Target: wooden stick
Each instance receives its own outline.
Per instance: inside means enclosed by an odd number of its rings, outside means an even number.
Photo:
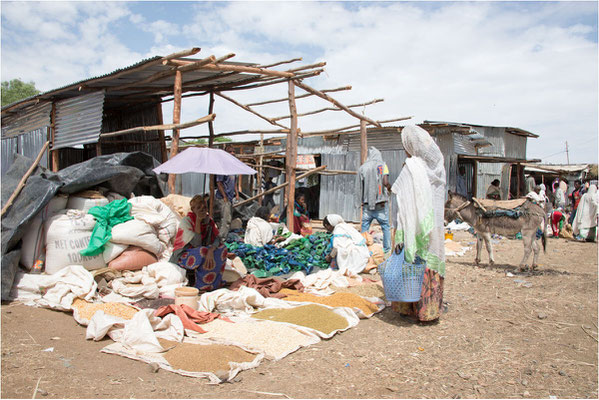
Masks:
[[[196,120],[184,123],[176,124],[157,125],[151,126],[146,126],[130,128],[123,130],[100,134],[100,137],[109,137],[138,132],[143,132],[157,130],[179,130],[184,129],[205,123],[214,120],[216,114],[210,114],[210,115],[200,118]]]
[[[265,78],[263,82],[244,86],[230,84],[228,85],[233,87],[225,89],[227,90],[241,90],[250,89],[272,85],[287,81],[287,78],[281,78],[283,79],[267,80]],[[295,79],[302,79],[319,75],[321,73],[325,70],[320,69],[304,74],[295,75]],[[219,88],[219,90],[225,90],[224,88]]]
[[[597,342],[599,342],[598,338],[597,338],[593,336],[585,329],[583,325],[581,325],[582,330],[590,337],[594,339]]]
[[[170,54],[162,58],[163,62],[177,58],[184,57],[197,54],[197,53],[201,51],[201,48],[195,47],[193,47],[193,48]]]
[[[1,210],[0,217],[3,216],[12,204],[15,199],[20,193],[24,186],[26,181],[36,168],[44,153],[48,149],[49,145],[49,141],[46,141],[33,163],[30,167],[26,174],[22,177],[15,190],[8,200],[5,205]]]
[[[287,70],[287,72],[295,72],[309,69],[318,68],[326,66],[326,62],[321,62],[319,63],[313,64],[300,67],[292,69]]]
[[[312,93],[321,98],[328,101],[347,112],[349,114],[359,119],[360,120],[364,120],[369,123],[378,127],[381,127],[380,123],[369,118],[361,115],[353,111],[347,107],[336,100],[325,94],[297,80],[294,80],[294,84],[299,87],[308,92]]]
[[[268,152],[264,153],[246,154],[240,154],[236,156],[239,158],[255,158],[257,157],[270,155],[274,154],[278,154],[282,152],[284,150],[280,150],[276,151]]]
[[[52,147],[54,147],[56,130],[56,102],[53,102],[51,112],[51,123],[50,127],[51,131],[51,139]],[[50,151],[52,158],[52,164],[51,168],[53,172],[57,172],[59,169],[59,162],[60,164],[59,153],[60,149],[54,149],[54,148]]]
[[[366,121],[361,120],[360,123],[360,163],[362,164],[366,161],[368,152],[367,137]]]
[[[262,65],[258,67],[260,68],[269,68],[283,64],[291,63],[294,62],[298,61],[302,61],[302,60],[301,56],[300,58],[296,58],[289,60],[279,62],[267,65]]]
[[[176,67],[178,71],[184,72],[199,68],[207,64],[216,62],[216,57],[213,55],[210,56],[201,60],[189,63],[186,65]]]
[[[343,110],[339,108],[327,107],[325,108],[311,111],[299,114],[298,113],[298,117],[301,116],[306,116],[315,114],[320,113],[326,111],[343,111]],[[349,105],[346,107],[351,108],[352,108],[364,106],[373,104],[384,101],[384,99],[376,99],[369,102],[359,104]],[[286,115],[288,116],[284,116],[273,118],[274,122],[282,119],[287,119],[291,117],[290,115]]]
[[[329,130],[318,131],[308,132],[304,132],[300,134],[301,137],[322,136],[333,135],[346,134],[359,133],[357,132],[342,132],[348,129],[359,128],[361,124],[356,124],[358,125],[353,125],[337,129]],[[413,118],[412,115],[408,117],[404,117],[386,120],[378,121],[380,124],[405,120]]]
[[[285,187],[290,183],[285,181],[284,183],[258,194],[257,195],[242,201],[233,205],[233,207],[237,207],[248,203],[254,200],[259,197],[272,193]],[[318,172],[326,169],[326,165],[318,167],[296,177],[296,180],[299,180]]]
[[[277,123],[269,118],[266,117],[258,113],[249,107],[246,106],[227,96],[219,92],[216,92],[217,95],[231,102],[236,105],[268,122],[273,125],[275,125],[285,129],[290,129],[282,125]]]
[[[35,399],[36,395],[38,390],[39,384],[42,378],[42,377],[41,375],[37,382],[32,396],[32,399]]]
[[[190,59],[186,60],[182,59],[183,60],[172,59],[162,63],[165,65],[170,65],[178,67],[178,68],[185,67],[198,63],[199,61],[203,61],[204,60]],[[237,54],[233,53],[231,53],[219,58],[214,58],[213,63],[217,63],[222,62],[235,56]],[[213,57],[215,56],[211,56],[209,57]]]
[[[202,67],[202,69],[205,69],[217,71],[224,71],[241,72],[281,77],[291,78],[295,76],[293,73],[281,71],[277,71],[268,69],[235,65],[219,64],[207,64]]]
[[[247,106],[253,106],[269,104],[281,102],[288,101],[288,98],[281,98],[283,99],[270,100],[266,101],[247,104]],[[324,93],[333,92],[344,90],[350,90],[353,88],[350,86],[346,86],[344,87],[333,89],[328,89],[322,90],[320,91]],[[296,96],[296,99],[304,98],[306,97],[313,96],[313,94],[311,93],[307,93],[302,95]]]
[[[297,133],[298,119],[295,98],[295,87],[294,82],[290,80],[288,84],[289,108],[291,117],[290,126],[290,132],[288,135],[286,145],[286,158],[285,162],[286,174],[286,179],[289,183],[286,189],[287,205],[287,227],[290,232],[294,232],[294,221],[293,217],[294,213],[295,195],[296,173],[295,169],[297,164]]]
[[[209,182],[209,211],[210,215],[214,215],[214,200],[216,183],[215,182],[215,178],[214,174],[210,174],[209,177],[210,181]],[[209,130],[209,136],[208,147],[212,148],[214,144],[214,129],[212,121],[210,121],[208,126]],[[213,113],[214,107],[214,93],[210,91],[209,104],[209,113]]]
[[[175,77],[173,90],[174,96],[173,123],[175,126],[180,124],[181,110],[181,106],[182,72],[177,70],[175,73]],[[171,152],[171,158],[177,155],[179,143],[179,129],[173,127],[172,131]],[[169,194],[176,194],[175,184],[176,180],[176,174],[169,174],[168,179]]]

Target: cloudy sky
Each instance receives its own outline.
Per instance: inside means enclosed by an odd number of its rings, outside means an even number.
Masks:
[[[1,77],[3,81],[15,78],[34,82],[39,90],[46,91],[84,79],[104,74],[155,55],[164,55],[190,47],[202,47],[198,56],[237,54],[233,60],[263,64],[301,57],[303,62],[278,69],[327,61],[326,72],[305,82],[316,88],[323,89],[352,85],[352,91],[334,93],[333,97],[347,105],[383,98],[384,102],[357,110],[378,121],[412,115],[411,124],[427,120],[462,122],[485,125],[518,127],[540,135],[538,139],[529,139],[528,158],[541,158],[544,162],[566,163],[565,145],[568,141],[570,163],[598,161],[598,83],[597,2],[273,2],[21,2],[1,1]],[[221,99],[216,99],[216,133],[245,129],[273,129],[269,124]],[[329,112],[316,117],[300,118],[300,127],[303,131],[341,127],[354,124],[356,120],[339,112]],[[231,96],[243,103],[286,97],[286,84]],[[182,121],[188,121],[208,114],[205,98],[183,100]],[[299,113],[328,106],[321,99],[298,100]],[[255,108],[270,117],[288,114],[287,104]],[[172,101],[163,106],[166,123],[172,119]],[[203,134],[206,127],[186,130],[183,136]]]

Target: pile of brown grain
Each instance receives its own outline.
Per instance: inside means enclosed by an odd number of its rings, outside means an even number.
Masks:
[[[358,308],[362,310],[365,315],[370,315],[379,310],[378,307],[373,303],[368,301],[356,294],[345,292],[338,292],[328,296],[320,296],[308,293],[303,293],[296,290],[287,289],[283,289],[279,292],[288,295],[283,299],[285,300],[301,302],[309,302],[327,305],[331,307],[343,307]]]
[[[257,355],[248,352],[236,346],[215,344],[207,345],[174,342],[161,339],[160,343],[164,348],[174,347],[164,353],[164,357],[168,362],[172,368],[192,372],[206,372],[219,373],[232,369],[228,362],[233,362],[240,363],[253,361]]]
[[[281,308],[272,308],[261,311],[253,315],[254,318],[262,319],[281,322],[285,322],[302,326],[308,327],[327,334],[339,329],[344,329],[349,326],[348,321],[343,317],[328,308],[314,304],[285,309]]]
[[[91,320],[96,311],[102,310],[105,314],[120,317],[127,320],[131,320],[138,310],[125,304],[116,302],[100,303],[91,303],[78,298],[73,301],[72,306],[73,309],[77,309],[79,317],[85,320]]]

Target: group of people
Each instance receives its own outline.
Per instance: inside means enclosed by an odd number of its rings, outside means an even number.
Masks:
[[[560,234],[570,237],[570,235],[577,239],[594,242],[597,234],[596,230],[598,221],[599,209],[599,197],[597,191],[597,186],[588,182],[584,186],[580,180],[575,180],[573,191],[567,195],[567,184],[562,180],[556,179],[553,186],[554,194],[553,209],[550,216],[553,236],[557,238]],[[570,212],[568,216],[568,209]]]

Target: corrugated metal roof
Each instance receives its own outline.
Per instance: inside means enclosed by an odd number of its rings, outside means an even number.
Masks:
[[[563,165],[555,164],[551,165],[543,164],[523,163],[523,165],[527,171],[540,171],[538,172],[546,171],[562,173],[569,173],[587,171],[589,170],[589,164],[575,164]]]
[[[2,137],[15,136],[21,134],[30,132],[50,125],[51,102],[28,106],[25,111],[14,116],[7,116],[2,118]]]
[[[104,96],[104,92],[97,92],[60,101],[56,103],[56,128],[53,149],[57,149],[71,146],[97,142],[101,131],[102,123]]]
[[[443,126],[470,127],[493,128],[504,128],[506,132],[511,134],[530,137],[534,138],[538,138],[539,136],[523,129],[514,127],[503,127],[483,125],[467,123],[461,123],[442,121],[431,121],[425,120],[424,123],[432,126],[436,125]]]

